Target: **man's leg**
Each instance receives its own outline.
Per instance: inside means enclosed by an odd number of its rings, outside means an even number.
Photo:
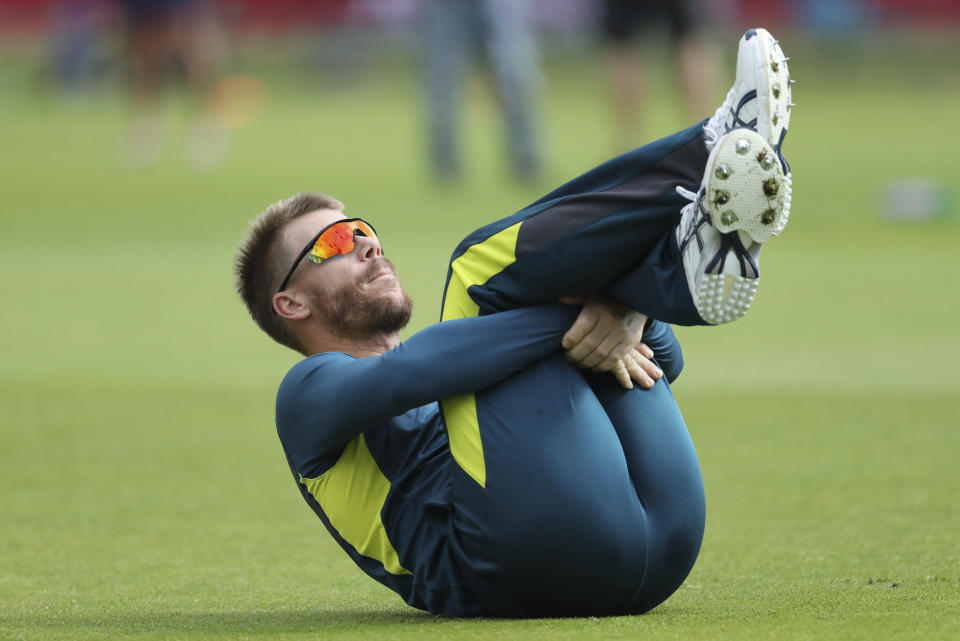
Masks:
[[[629,423],[618,427],[583,374],[559,353],[492,388],[441,402],[454,460],[455,541],[467,581],[499,614],[520,616],[635,612],[652,551],[658,555],[664,543],[663,525],[650,532],[641,486],[637,487],[619,431],[638,429]],[[678,179],[698,182],[706,157],[700,125],[616,159],[571,182],[515,216],[478,232],[484,236],[454,257],[443,316],[449,318],[451,300],[472,315],[517,305],[551,301],[561,296],[594,292],[657,246],[677,224],[684,200],[672,190]],[[683,422],[664,381],[648,393],[635,389],[645,413],[658,418],[644,434],[672,436],[648,445],[641,437],[628,442],[634,450],[638,441],[664,459],[658,470],[672,477],[699,479],[699,469]],[[686,516],[688,538],[674,542],[672,559],[681,557],[684,577],[696,555],[702,533],[703,487],[694,483],[683,493],[672,496],[693,513]],[[494,276],[495,285],[463,290],[466,299],[452,299],[452,288],[479,262],[497,263],[498,248],[510,247],[509,277]],[[493,292],[493,305],[469,295]],[[664,573],[656,560],[653,581],[662,584]],[[600,251],[607,238],[621,246]],[[555,260],[568,257],[559,268]]]
[[[487,463],[485,485],[478,484],[459,468],[454,468],[455,542],[464,572],[473,588],[495,606],[497,614],[512,616],[563,616],[637,613],[647,611],[668,597],[682,582],[692,568],[702,541],[705,513],[703,484],[692,442],[666,381],[658,381],[651,390],[622,390],[611,380],[585,376],[559,353],[478,395],[478,415],[485,437],[483,448]]]
[[[484,43],[492,75],[495,81],[501,105],[509,154],[514,175],[521,180],[533,180],[540,170],[539,138],[537,134],[536,99],[541,80],[536,47],[530,24],[529,5],[525,0],[484,0],[480,3],[484,27]]]
[[[565,296],[580,296],[598,292],[637,265],[677,227],[686,200],[675,191],[677,186],[695,190],[699,187],[708,155],[704,142],[702,122],[686,130],[621,155],[571,181],[512,216],[483,227],[466,238],[453,254],[443,304],[442,320],[447,320],[558,300]],[[637,292],[632,306],[665,322],[684,324],[702,324],[691,298],[666,301],[655,291]],[[680,263],[675,260],[668,267],[679,271]],[[652,315],[654,308],[664,313]]]
[[[675,192],[674,185],[696,183],[706,159],[702,125],[695,126],[614,159],[572,181],[518,213],[476,231],[459,246],[451,261],[444,301],[442,320],[474,316],[522,306],[555,301],[560,297],[590,294],[600,291],[648,253],[669,243],[685,200]],[[485,485],[488,435],[484,432],[476,393],[441,400],[452,454],[459,467],[479,485]],[[682,282],[681,295],[669,301],[677,313],[674,317],[653,316],[668,322],[700,322],[679,264],[675,259],[668,264],[674,272],[671,283]],[[672,290],[653,281],[630,291],[630,306],[649,314],[646,304]],[[664,275],[654,268],[652,277]]]
[[[454,536],[450,538],[463,578],[497,616],[561,616],[610,614],[628,612],[642,583],[647,555],[647,527],[644,507],[638,498],[619,437],[601,403],[579,370],[559,353],[476,395],[476,419],[483,433],[483,476],[473,477],[463,467],[453,466]]]
[[[789,167],[782,155],[792,98],[785,56],[772,36],[763,29],[751,29],[741,38],[736,82],[718,112],[709,120],[618,157],[586,173],[511,216],[487,225],[467,237],[452,255],[441,317],[446,320],[599,292],[610,286],[631,307],[667,323],[686,325],[725,323],[742,315],[752,300],[759,277],[757,261],[763,242],[782,231],[788,217],[791,191]],[[630,270],[642,271],[639,280]]]
[[[505,614],[562,614],[645,611],[665,599],[680,583],[693,565],[703,532],[703,487],[691,442],[665,382],[659,381],[652,390],[618,390],[608,381],[588,381],[559,354],[489,389],[441,402],[453,453],[456,537],[471,582]],[[706,234],[712,228],[716,202],[702,203],[710,181],[701,179],[708,155],[701,128],[696,126],[608,162],[564,186],[515,215],[477,231],[453,255],[444,303],[443,319],[482,314],[621,286],[626,302],[642,312],[659,303],[672,314],[653,316],[666,322],[701,321],[695,287],[674,302],[676,287],[662,283],[662,277],[689,282],[689,265],[677,229],[682,201],[673,191],[678,185],[688,190],[703,182],[695,204],[684,207],[683,220],[696,222],[704,208],[709,220],[693,230]],[[742,155],[737,133],[713,140],[711,162]],[[717,254],[722,269],[728,248],[722,242]],[[762,138],[758,139],[772,155],[773,147]]]
[[[589,374],[588,381],[615,429],[624,452],[633,486],[644,507],[646,522],[646,569],[643,582],[626,610],[632,613],[642,613],[661,603],[677,589],[692,569],[700,548],[705,527],[705,502],[703,482],[694,446],[668,384],[661,379],[649,390],[625,390],[606,374]]]
[[[460,176],[462,158],[460,154],[458,125],[461,117],[463,87],[469,49],[473,36],[469,27],[472,9],[468,3],[461,0],[430,0],[425,3],[423,14],[423,48],[425,76],[424,80],[430,160],[435,176],[441,179],[451,179]]]

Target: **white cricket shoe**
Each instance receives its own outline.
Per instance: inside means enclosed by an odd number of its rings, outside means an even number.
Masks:
[[[713,147],[707,162],[700,190],[695,194],[678,186],[677,191],[692,201],[683,208],[676,235],[690,292],[701,318],[710,325],[734,321],[744,315],[751,305],[759,283],[758,259],[762,244],[781,231],[786,223],[791,195],[791,183],[772,147],[761,135],[747,128],[739,128],[722,135]]]
[[[784,173],[790,174],[789,166],[783,157],[781,148],[788,129],[792,104],[792,85],[785,55],[779,44],[767,30],[760,28],[747,30],[739,42],[736,79],[724,103],[704,126],[706,146],[709,152],[722,135],[736,128],[745,127],[755,131],[766,140],[775,151],[783,166]]]

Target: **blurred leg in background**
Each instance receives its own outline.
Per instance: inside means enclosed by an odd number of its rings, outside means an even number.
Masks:
[[[524,182],[534,180],[539,173],[541,161],[533,104],[540,79],[536,49],[529,21],[527,0],[425,0],[423,5],[424,41],[430,158],[434,175],[441,180],[457,179],[462,171],[462,152],[460,142],[460,119],[464,109],[463,101],[464,87],[474,55],[478,51],[484,54],[499,100],[503,116],[507,150],[513,175]]]
[[[108,57],[104,43],[106,17],[102,5],[95,0],[63,0],[50,6],[53,34],[51,43],[54,78],[59,89],[75,95],[82,94],[96,88],[103,81],[108,65]]]
[[[465,70],[472,42],[472,35],[469,31],[469,14],[472,8],[469,4],[455,0],[426,0],[424,7],[424,36],[429,128],[430,159],[435,176],[441,180],[456,179],[462,171],[459,146],[458,125],[461,108]]]
[[[178,17],[182,31],[179,46],[190,103],[190,122],[188,132],[187,150],[189,159],[196,167],[206,167],[218,164],[223,160],[229,143],[226,130],[221,117],[222,102],[225,98],[221,91],[227,65],[229,52],[226,31],[217,8],[216,0],[196,0],[187,3]]]
[[[539,173],[541,164],[534,104],[540,79],[540,75],[536,49],[529,18],[529,6],[525,0],[486,0],[480,4],[484,10],[486,52],[503,113],[507,146],[514,175],[521,181],[528,182],[535,180]]]
[[[170,17],[170,10],[166,3],[155,0],[120,0],[127,39],[127,81],[131,112],[128,136],[130,160],[137,165],[148,165],[154,163],[161,153],[166,135],[161,101],[166,73],[170,68],[173,32]]]
[[[155,163],[162,151],[167,133],[163,110],[163,99],[172,77],[182,78],[187,95],[190,120],[187,143],[190,159],[196,166],[210,166],[222,159],[226,144],[225,133],[216,113],[218,86],[223,74],[227,55],[226,37],[213,0],[122,0],[128,47],[128,84],[132,111],[129,134],[131,158],[136,164],[145,165]]]
[[[641,144],[647,137],[644,131],[644,111],[649,111],[649,98],[656,90],[649,84],[648,71],[636,44],[648,36],[666,35],[669,39],[670,52],[680,79],[679,87],[684,98],[688,119],[699,119],[711,115],[716,101],[722,98],[717,80],[720,70],[720,53],[709,35],[712,21],[709,6],[700,0],[603,0],[603,14],[601,28],[606,50],[607,77],[614,115],[616,149],[629,149]]]

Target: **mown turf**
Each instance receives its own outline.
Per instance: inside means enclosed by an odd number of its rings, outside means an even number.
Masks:
[[[0,639],[396,638],[947,639],[955,635],[960,597],[958,426],[960,419],[958,303],[952,283],[960,231],[954,222],[891,223],[881,219],[879,195],[886,181],[903,176],[929,176],[957,194],[952,123],[960,91],[948,62],[957,51],[871,49],[872,53],[827,66],[831,58],[799,41],[792,52],[798,106],[787,144],[795,175],[794,214],[786,233],[763,253],[764,283],[748,318],[716,330],[679,330],[688,366],[674,388],[698,448],[707,488],[708,525],[701,558],[685,585],[664,605],[644,617],[531,621],[445,620],[414,611],[362,574],[333,543],[295,491],[272,427],[273,391],[293,357],[260,336],[230,290],[230,260],[245,222],[265,204],[299,189],[327,190],[346,201],[350,212],[373,220],[417,305],[414,330],[436,319],[446,259],[458,238],[482,222],[514,211],[554,184],[602,160],[612,149],[601,85],[588,58],[555,60],[548,69],[543,126],[550,139],[550,168],[541,190],[515,186],[501,167],[497,120],[480,84],[471,87],[468,181],[437,190],[423,172],[415,78],[401,65],[373,71],[363,84],[343,87],[288,73],[269,77],[265,111],[237,134],[227,164],[204,172],[192,171],[174,145],[155,168],[133,169],[122,163],[122,105],[113,93],[71,102],[22,82],[24,63],[0,65],[0,82],[18,89],[0,94],[0,216],[0,296]],[[672,96],[657,95],[648,128],[665,133],[683,125]],[[890,63],[908,54],[923,64]]]

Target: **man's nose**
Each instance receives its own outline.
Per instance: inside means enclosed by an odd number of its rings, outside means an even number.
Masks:
[[[370,260],[382,256],[382,250],[378,241],[370,236],[358,236],[355,238],[356,250],[361,260]]]

